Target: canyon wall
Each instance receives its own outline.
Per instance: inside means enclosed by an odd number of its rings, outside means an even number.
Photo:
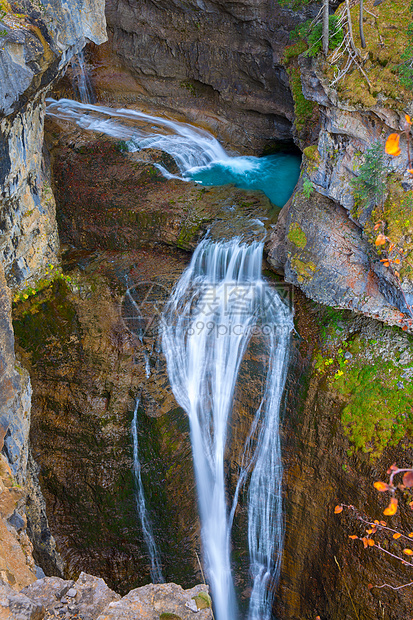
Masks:
[[[108,0],[106,4],[109,43],[96,51],[92,57],[96,86],[101,99],[118,101],[176,116],[207,127],[227,146],[250,152],[261,152],[278,141],[292,139],[293,104],[288,77],[282,62],[283,50],[288,43],[290,30],[299,23],[317,14],[318,5],[311,3],[298,11],[262,0],[251,3],[242,1],[228,3],[208,0],[204,2],[122,1]]]
[[[32,487],[38,487],[34,476],[28,476],[30,415],[32,390],[29,375],[15,357],[13,332],[11,324],[11,299],[13,291],[32,285],[43,276],[48,264],[56,266],[59,261],[59,243],[56,224],[54,199],[51,188],[48,167],[43,155],[43,130],[46,93],[71,58],[90,40],[98,44],[106,40],[104,9],[103,3],[85,0],[73,3],[68,7],[65,2],[54,0],[42,6],[23,0],[12,5],[7,2],[2,3],[0,66],[0,231],[0,312],[1,316],[0,411],[0,432],[2,452],[11,468],[14,482],[22,487],[14,512],[2,512],[4,534],[22,543],[22,554],[28,557],[25,578],[16,578],[10,565],[17,569],[12,556],[20,553],[18,544],[14,545],[16,552],[10,550],[2,560],[8,568],[1,575],[14,588],[35,579],[36,571],[26,533],[26,500],[29,493],[32,506],[32,521],[44,519],[43,525],[32,523],[50,554],[59,563],[41,503],[34,507],[36,496]],[[5,501],[9,473],[5,472],[6,482],[1,497]]]

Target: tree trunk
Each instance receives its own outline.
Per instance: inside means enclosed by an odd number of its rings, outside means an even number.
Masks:
[[[360,5],[359,10],[360,8],[359,19],[359,31],[361,43],[361,47],[364,49],[366,46],[364,34],[363,23],[363,0],[360,0]]]
[[[329,0],[323,0],[323,28],[322,32],[323,52],[326,57],[328,53],[329,43]]]

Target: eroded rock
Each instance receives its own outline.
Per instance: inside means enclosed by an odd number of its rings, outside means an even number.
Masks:
[[[211,607],[206,607],[195,611],[186,604],[191,602],[202,592],[207,592],[207,586],[199,585],[189,590],[184,590],[177,584],[150,584],[133,590],[119,601],[109,604],[108,608],[99,616],[98,620],[134,620],[138,617],[142,620],[209,620],[213,618]]]

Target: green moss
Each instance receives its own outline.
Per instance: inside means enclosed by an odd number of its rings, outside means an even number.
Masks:
[[[293,222],[290,227],[288,234],[288,239],[298,247],[301,249],[304,249],[307,243],[307,239],[305,233],[297,222]]]
[[[309,101],[303,96],[300,74],[300,70],[296,67],[290,67],[287,69],[290,79],[290,86],[294,101],[294,108],[296,119],[296,127],[299,132],[306,124],[311,122],[316,108],[316,103]]]
[[[297,274],[297,278],[300,283],[304,282],[304,281],[312,278],[317,270],[316,265],[311,261],[306,262],[302,260],[295,256],[291,259],[291,267],[295,270]]]
[[[303,150],[303,154],[305,155],[308,160],[318,163],[320,162],[320,155],[319,153],[317,144],[315,144],[308,147]]]
[[[349,400],[343,410],[341,418],[344,430],[353,444],[355,449],[360,449],[366,453],[371,453],[372,458],[376,458],[381,455],[385,447],[397,445],[406,435],[410,435],[413,431],[413,385],[411,381],[401,378],[405,368],[401,368],[391,361],[385,361],[379,356],[367,361],[362,353],[359,353],[354,361],[336,373],[334,377],[334,388]]]
[[[386,98],[386,107],[402,109],[411,99],[411,89],[405,88],[403,77],[400,73],[400,69],[403,65],[403,55],[409,44],[407,30],[413,18],[409,9],[410,2],[403,0],[394,0],[383,2],[374,8],[374,13],[377,18],[365,13],[364,26],[364,31],[366,42],[365,59],[363,63],[363,69],[368,77],[371,87],[367,84],[366,80],[355,64],[337,85],[337,89],[342,100],[366,107],[371,107],[377,103],[379,95]],[[359,17],[359,7],[357,3],[351,10],[353,24],[357,24]],[[356,48],[361,49],[358,28],[354,27],[353,31]],[[329,66],[326,72],[329,79],[333,79],[337,67]],[[340,62],[342,69],[348,57],[344,55]]]
[[[197,608],[199,610],[210,608],[212,604],[211,598],[208,593],[204,591],[201,591],[195,596],[191,598],[196,602]]]
[[[182,620],[181,617],[173,613],[165,612],[164,612],[159,615],[160,620]]]
[[[296,58],[308,48],[307,43],[303,40],[297,41],[297,43],[287,46],[284,51],[283,60],[286,65],[292,60],[290,59]]]

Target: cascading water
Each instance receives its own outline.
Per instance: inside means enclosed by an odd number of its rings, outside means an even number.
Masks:
[[[170,173],[161,165],[155,164],[167,178],[179,178],[186,181],[193,180],[204,185],[221,185],[231,183],[245,189],[262,189],[275,205],[282,207],[290,196],[298,179],[300,166],[300,158],[291,154],[279,153],[265,157],[241,156],[232,156],[227,153],[213,135],[204,130],[189,124],[150,115],[130,109],[114,109],[104,106],[82,103],[66,99],[57,100],[47,99],[47,115],[53,118],[70,121],[87,130],[99,132],[124,141],[131,152],[146,149],[159,149],[169,154],[175,161],[180,172],[179,176]]]
[[[94,104],[96,101],[96,97],[94,89],[87,70],[83,49],[77,55],[73,57],[71,63],[73,75],[73,89],[78,92],[80,99],[83,104]]]
[[[151,578],[153,583],[164,583],[161,566],[160,555],[154,537],[149,517],[147,510],[144,490],[141,475],[141,467],[139,458],[138,427],[137,419],[139,404],[139,397],[136,401],[132,423],[133,455],[133,470],[137,486],[137,492],[136,501],[142,528],[144,540],[149,554],[151,566],[150,571]]]
[[[293,326],[291,312],[274,289],[270,288],[261,277],[263,243],[257,242],[247,245],[234,239],[217,243],[205,240],[200,243],[189,266],[180,279],[164,310],[162,322],[162,346],[166,357],[170,382],[177,401],[187,412],[190,422],[192,448],[197,484],[205,565],[211,588],[217,620],[233,620],[238,614],[231,569],[230,548],[231,528],[240,489],[249,476],[248,509],[248,540],[253,584],[248,616],[250,620],[270,620],[274,588],[278,575],[282,545],[283,521],[282,516],[280,443],[278,427],[280,405],[285,379],[290,331]],[[267,350],[266,385],[241,456],[242,468],[230,511],[227,506],[224,461],[235,387],[241,363],[252,335],[258,333]]]

